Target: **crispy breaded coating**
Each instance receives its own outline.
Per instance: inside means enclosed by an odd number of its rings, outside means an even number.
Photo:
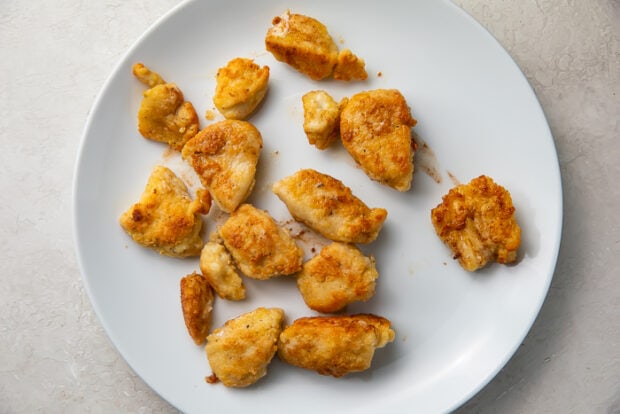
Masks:
[[[302,101],[304,112],[304,119],[303,128],[310,144],[321,150],[325,149],[331,145],[339,136],[340,118],[341,106],[325,91],[319,90],[309,92],[302,96]]]
[[[183,92],[173,83],[166,83],[159,74],[152,71],[140,63],[136,63],[133,68],[133,72],[136,77],[151,88],[144,92],[142,101],[138,113],[138,129],[141,135],[148,139],[166,143],[175,150],[181,150],[186,142],[199,131],[199,121],[198,116],[192,104],[184,100]]]
[[[359,199],[352,194],[351,189],[345,186],[341,181],[312,169],[304,169],[273,184],[272,190],[285,204],[293,217],[324,236],[334,241],[349,243],[369,243],[375,240],[387,216],[387,210],[380,208],[370,208]]]
[[[150,88],[154,87],[154,86],[167,83],[161,76],[160,74],[151,70],[142,63],[137,63],[132,66],[132,72],[135,77],[141,82]]]
[[[260,67],[253,60],[244,58],[235,58],[228,62],[227,65],[219,69],[216,76],[216,87],[213,99],[214,104],[221,114],[228,119],[244,119],[252,113],[263,99],[267,91],[269,76],[269,66]]]
[[[354,54],[348,49],[344,49],[339,52],[337,62],[333,71],[333,79],[348,81],[355,80],[367,80],[368,75],[365,69],[365,61]]]
[[[265,39],[266,48],[277,60],[288,64],[300,72],[315,80],[319,80],[329,76],[337,62],[338,56],[338,47],[329,34],[327,28],[320,22],[314,18],[299,14],[295,14],[287,11],[281,15],[274,17],[271,28],[269,28]]]
[[[255,181],[256,168],[262,147],[262,137],[259,131],[249,122],[237,120],[225,120],[210,125],[203,129],[184,146],[182,153],[183,157],[194,169],[200,178],[202,184],[210,193],[216,203],[222,211],[230,213],[236,209],[249,195],[254,187]]]
[[[358,93],[351,97],[341,113],[340,132],[343,145],[370,178],[399,191],[406,191],[410,188],[414,171],[411,129],[417,122],[411,115],[410,110],[405,99],[399,91],[392,89],[378,89]]]
[[[235,263],[242,273],[249,277],[262,280],[281,275],[289,275],[297,272],[301,269],[303,258],[303,251],[296,243],[285,228],[279,226],[267,212],[256,208],[249,204],[243,204],[233,213],[219,229],[219,233],[227,249],[231,254]]]
[[[201,252],[199,266],[202,274],[213,288],[219,297],[229,300],[243,300],[246,296],[246,292],[241,278],[237,272],[230,254],[221,242],[210,240],[204,246]]]
[[[163,255],[178,257],[199,256],[203,243],[200,233],[203,222],[199,214],[208,212],[209,207],[202,204],[208,197],[197,197],[193,202],[190,198],[186,185],[169,169],[163,166],[156,166],[150,176],[145,189],[139,201],[122,214],[119,221],[123,229],[138,243],[146,247],[151,248]]]
[[[515,211],[510,194],[506,189],[496,183],[489,177],[483,175],[465,184],[459,185],[453,188],[442,198],[442,202],[431,211],[432,222],[439,237],[451,249],[463,268],[469,271],[474,271],[484,266],[489,262],[495,260],[500,263],[511,263],[515,261],[520,243],[521,230],[515,219]]]
[[[390,328],[391,322],[385,318],[369,314],[358,314],[349,316],[338,316],[306,317],[298,319],[291,325],[285,328],[280,335],[278,343],[278,356],[287,363],[303,368],[316,371],[320,374],[340,377],[348,373],[362,371],[370,368],[375,349],[383,347],[394,340],[395,332]]]
[[[204,343],[209,331],[214,299],[213,290],[205,278],[201,275],[194,272],[182,278],[180,282],[180,292],[183,316],[189,334],[192,338],[197,346]]]
[[[277,341],[282,328],[284,317],[284,310],[277,308],[265,308],[261,307],[230,320],[221,327],[216,329],[207,337],[206,352],[209,363],[214,374],[227,387],[246,387],[253,384],[261,378],[266,375],[268,366],[277,350]]]
[[[355,245],[335,242],[321,249],[320,253],[305,263],[302,270],[298,275],[297,285],[305,302],[311,309],[325,313],[337,312],[349,304],[358,301],[367,301],[375,294],[375,281],[378,277],[374,257],[366,257]]]

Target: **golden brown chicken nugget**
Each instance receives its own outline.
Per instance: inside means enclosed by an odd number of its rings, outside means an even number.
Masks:
[[[183,315],[185,324],[189,334],[197,345],[204,343],[209,331],[214,299],[213,291],[207,280],[201,275],[194,272],[182,278],[180,282],[180,291]]]
[[[142,64],[138,63],[133,66],[133,74],[143,83],[151,87],[144,92],[142,101],[138,113],[138,129],[141,135],[148,139],[166,143],[175,150],[181,150],[186,142],[199,131],[199,121],[198,116],[192,104],[184,99],[184,95],[177,85],[173,83],[166,83],[159,74],[153,72]]]
[[[202,184],[209,192],[220,209],[225,212],[232,212],[248,197],[254,187],[257,164],[262,147],[262,136],[255,126],[248,122],[239,120],[225,120],[210,125],[202,130],[184,146],[182,153],[183,158],[192,166],[200,178]]]
[[[496,183],[489,177],[483,175],[465,184],[459,185],[453,188],[442,198],[442,202],[431,211],[431,219],[437,234],[444,243],[451,249],[463,268],[469,271],[474,271],[484,266],[492,260],[505,264],[515,262],[517,255],[517,251],[520,245],[520,238],[521,230],[515,218],[515,211],[510,194],[506,189]]]
[[[241,278],[237,272],[232,257],[223,244],[219,241],[209,240],[204,246],[201,252],[199,264],[202,274],[209,283],[214,289],[218,296],[224,299],[231,300],[243,300],[247,294]]]
[[[401,93],[393,89],[379,89],[357,93],[351,97],[341,112],[340,133],[343,145],[370,178],[399,191],[406,191],[410,188],[414,171],[411,129],[417,122],[411,115],[409,106]]]
[[[334,241],[349,243],[369,243],[375,240],[387,216],[387,210],[380,208],[370,208],[359,199],[353,195],[351,189],[345,186],[341,181],[312,169],[304,169],[273,184],[272,190],[285,204],[293,217],[324,236]]]
[[[374,256],[366,257],[355,245],[335,242],[321,249],[320,253],[305,263],[297,279],[297,285],[305,302],[311,309],[325,313],[337,312],[349,304],[358,301],[366,301],[374,295],[376,282],[378,276]]]
[[[329,76],[337,62],[338,56],[338,48],[324,24],[313,18],[287,11],[281,15],[274,18],[272,22],[272,27],[268,29],[265,41],[266,48],[277,60],[288,64],[300,72],[305,74],[314,80],[319,80]]]
[[[221,327],[214,330],[207,338],[206,352],[209,363],[216,377],[225,385],[229,387],[246,387],[253,384],[266,375],[268,366],[277,350],[277,341],[282,328],[284,317],[284,310],[277,308],[265,308],[261,307],[230,320]]]
[[[348,49],[342,49],[339,53],[336,65],[335,65],[333,73],[333,78],[339,80],[351,81],[352,80],[367,80],[368,75],[365,69],[365,61],[354,54]]]
[[[231,254],[237,266],[246,276],[256,279],[266,279],[281,275],[289,275],[297,272],[301,269],[303,258],[303,251],[296,243],[285,228],[279,226],[267,212],[256,208],[249,204],[243,204],[233,213],[219,229],[219,233],[226,247]]]
[[[303,128],[310,144],[321,150],[325,149],[331,145],[339,136],[340,118],[341,107],[326,91],[320,90],[315,90],[307,93],[302,96],[302,101],[304,112],[304,119]]]
[[[244,119],[252,113],[263,99],[267,91],[269,76],[269,66],[260,67],[253,60],[244,58],[235,58],[228,62],[227,65],[219,69],[216,76],[216,87],[213,99],[214,104],[221,114],[228,119]]]
[[[306,317],[298,319],[291,325],[285,328],[280,335],[278,343],[278,356],[287,363],[303,368],[316,371],[320,374],[340,377],[348,373],[363,371],[370,368],[375,349],[383,347],[394,340],[395,333],[391,328],[391,322],[385,318],[369,314],[358,314],[349,316],[338,316]]]
[[[169,169],[163,166],[156,166],[150,176],[145,189],[139,201],[122,214],[119,221],[123,229],[138,243],[146,247],[153,249],[161,254],[174,257],[199,256],[203,243],[200,233],[203,223],[199,213],[208,211],[208,207],[203,206],[204,197],[197,197],[193,202],[190,198],[186,185]]]

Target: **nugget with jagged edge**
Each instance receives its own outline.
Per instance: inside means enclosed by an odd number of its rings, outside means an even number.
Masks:
[[[192,138],[199,131],[199,118],[191,102],[185,101],[184,96],[180,88],[175,83],[168,83],[157,73],[152,71],[141,63],[136,63],[132,69],[133,74],[141,82],[150,88],[143,93],[143,98],[138,113],[138,129],[141,135],[148,139],[166,143],[172,148],[180,151],[188,140]]]
[[[261,67],[252,60],[245,58],[235,58],[228,62],[227,65],[219,69],[216,76],[216,87],[213,99],[214,104],[221,114],[228,119],[237,119],[242,120],[249,116],[258,106],[265,96],[268,87],[269,73],[270,71],[268,66]]]
[[[521,240],[521,229],[515,218],[515,211],[510,193],[503,187],[497,184],[489,176],[481,175],[468,183],[459,185],[453,188],[442,198],[442,202],[431,211],[431,220],[438,236],[451,250],[463,268],[469,271],[475,271],[493,260],[505,264],[514,262],[517,257],[517,253]]]
[[[196,195],[196,199],[191,200],[188,190],[184,182],[168,168],[160,165],[155,167],[149,178],[145,189],[139,201],[122,214],[119,221],[121,226],[137,243],[154,250],[163,255],[178,257],[198,256],[203,246],[203,241],[200,234],[203,223],[200,214],[207,214],[211,204],[209,193],[203,190],[199,190]]]

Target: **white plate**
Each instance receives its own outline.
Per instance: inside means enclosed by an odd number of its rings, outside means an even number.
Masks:
[[[128,363],[161,396],[185,412],[248,410],[267,413],[291,407],[297,412],[329,412],[355,408],[357,413],[383,411],[440,412],[457,408],[493,378],[517,349],[538,313],[552,278],[560,241],[562,216],[561,184],[555,146],[537,99],[517,66],[493,38],[461,10],[447,1],[386,2],[276,0],[249,2],[214,0],[185,2],[155,24],[124,57],[103,88],[88,119],[76,168],[74,198],[76,242],[84,283],[105,330]],[[194,345],[184,328],[179,301],[179,278],[199,268],[197,260],[179,260],[160,256],[133,243],[118,225],[118,216],[138,198],[154,165],[169,164],[196,186],[195,177],[160,144],[143,139],[136,130],[136,115],[144,88],[131,76],[131,65],[140,60],[180,86],[202,117],[212,106],[215,70],[237,56],[251,57],[271,67],[270,90],[263,106],[251,119],[265,138],[256,187],[250,201],[283,222],[290,218],[283,204],[269,191],[269,184],[303,167],[312,167],[340,178],[369,206],[387,208],[390,215],[377,241],[363,249],[376,255],[380,276],[375,297],[367,303],[349,307],[348,312],[372,312],[390,318],[397,333],[396,341],[377,352],[371,370],[335,380],[273,360],[268,375],[253,387],[241,390],[206,384],[204,378],[211,373],[202,348]],[[302,129],[301,95],[312,89],[326,89],[337,99],[365,89],[398,88],[405,96],[420,124],[414,129],[431,150],[417,154],[417,161],[435,169],[441,183],[417,168],[412,189],[403,195],[369,180],[340,146],[323,152],[308,145]],[[473,274],[463,271],[434,233],[428,214],[453,184],[452,176],[463,182],[485,173],[511,191],[524,237],[518,266],[493,265]],[[278,62],[264,50],[264,36],[272,18],[287,9],[321,19],[341,48],[348,47],[365,59],[370,77],[365,83],[314,82]],[[241,303],[217,301],[213,325],[258,306],[280,306],[286,310],[288,321],[312,313],[305,307],[292,277],[261,282],[246,280],[249,299]],[[214,229],[213,217],[206,218],[208,233]]]

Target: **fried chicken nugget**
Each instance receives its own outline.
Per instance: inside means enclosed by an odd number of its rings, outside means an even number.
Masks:
[[[205,214],[209,212],[210,199],[206,193],[198,193],[195,200],[191,201],[186,185],[169,169],[163,166],[156,166],[149,177],[146,187],[139,201],[122,214],[119,221],[123,229],[138,243],[146,247],[151,248],[163,255],[178,257],[199,256],[203,243],[200,233],[203,223],[202,219],[199,214]]]
[[[321,150],[325,149],[331,145],[339,137],[340,115],[342,103],[338,104],[326,91],[320,90],[311,91],[302,96],[302,101],[304,113],[304,119],[303,128],[310,144]]]
[[[349,304],[358,301],[366,301],[374,295],[376,282],[378,275],[374,258],[365,256],[358,248],[351,244],[334,242],[321,249],[320,253],[305,263],[302,270],[298,275],[297,285],[305,302],[311,309],[325,313],[337,312]]]
[[[243,300],[247,296],[243,282],[234,265],[232,257],[219,238],[213,238],[205,244],[201,252],[199,266],[202,274],[213,288],[219,297],[229,300]]]
[[[367,80],[368,75],[365,69],[365,61],[354,54],[348,49],[344,49],[339,52],[336,64],[333,71],[333,78],[337,80],[351,81],[352,80]]]
[[[357,93],[349,99],[341,114],[340,132],[343,145],[370,178],[399,191],[406,191],[410,189],[414,168],[411,129],[417,122],[411,115],[410,110],[404,97],[399,91],[392,89],[378,89]]]
[[[252,123],[239,120],[225,120],[210,125],[203,129],[197,135],[187,142],[182,151],[182,156],[193,168],[200,178],[202,184],[209,192],[221,210],[228,213],[234,211],[249,195],[254,187],[255,181],[256,168],[263,143],[261,134]]]
[[[260,67],[253,60],[244,58],[235,58],[228,62],[227,65],[219,69],[216,76],[216,87],[213,99],[214,104],[221,114],[228,119],[244,119],[252,113],[263,99],[267,91],[269,76],[269,66]]]
[[[515,211],[510,194],[506,189],[496,183],[489,177],[482,175],[466,184],[459,185],[453,188],[442,198],[442,202],[431,211],[431,219],[438,236],[451,249],[463,268],[469,271],[474,271],[484,266],[492,260],[505,264],[515,262],[517,255],[517,251],[520,245],[521,230],[515,219]]]
[[[285,228],[279,226],[267,212],[256,208],[249,204],[243,204],[234,212],[218,230],[226,247],[231,254],[236,264],[243,274],[252,278],[262,280],[281,275],[290,275],[301,270],[303,258],[303,250],[296,243]]]
[[[384,347],[388,343],[394,341],[395,333],[391,328],[391,322],[385,318],[370,314],[359,314],[348,316],[338,316],[306,317],[298,319],[291,325],[285,328],[280,335],[278,343],[278,356],[284,361],[292,365],[315,371],[322,375],[330,375],[336,377],[341,377],[347,373],[363,371],[370,368],[375,349]]]
[[[199,120],[196,112],[192,104],[184,100],[184,95],[175,83],[166,83],[159,74],[151,71],[141,63],[133,65],[133,73],[137,79],[151,88],[144,92],[142,101],[138,114],[138,129],[141,135],[148,139],[166,143],[175,150],[181,150],[186,142],[199,131]]]
[[[338,60],[338,47],[329,34],[327,28],[322,23],[315,19],[301,14],[294,14],[287,10],[283,15],[274,17],[271,28],[269,28],[265,39],[266,48],[277,60],[285,63],[314,80],[318,80],[328,77],[331,73]]]
[[[206,354],[210,365],[213,372],[224,385],[230,387],[246,387],[253,384],[266,375],[268,366],[277,350],[277,341],[282,328],[284,317],[284,310],[277,308],[265,308],[261,307],[230,320],[221,327],[216,329],[207,337]]]
[[[380,208],[370,208],[359,199],[352,194],[351,189],[345,186],[341,181],[312,169],[304,169],[273,184],[272,190],[285,204],[293,217],[324,236],[334,241],[349,243],[369,243],[375,240],[387,216],[387,210]]]
[[[195,272],[182,278],[180,282],[180,292],[184,321],[188,332],[197,346],[204,343],[209,331],[211,320],[211,314],[213,307],[214,297],[213,290],[206,279],[198,273]]]

